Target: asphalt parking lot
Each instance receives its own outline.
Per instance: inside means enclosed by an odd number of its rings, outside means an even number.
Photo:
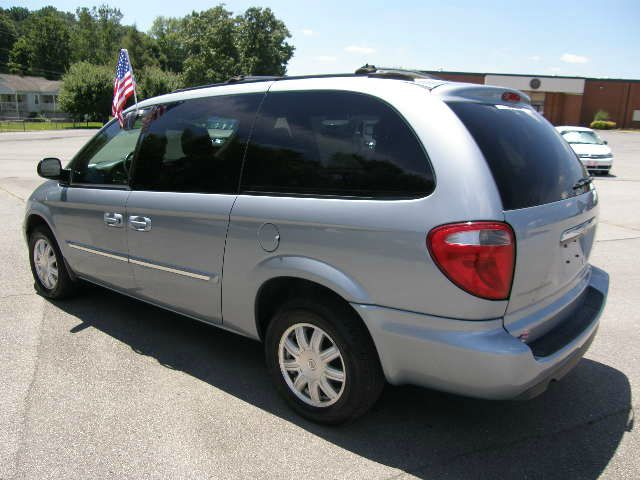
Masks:
[[[541,396],[528,402],[488,402],[452,396],[413,387],[388,387],[373,411],[353,424],[337,428],[320,427],[297,417],[281,401],[267,378],[260,344],[92,286],[76,299],[54,303],[35,295],[20,226],[26,197],[39,182],[34,166],[43,156],[57,156],[66,160],[93,134],[84,130],[22,134],[0,133],[0,263],[0,479],[95,478],[295,478],[316,479],[483,478],[640,479],[640,436],[633,422],[640,384],[640,133],[604,132],[615,154],[612,175],[595,179],[601,202],[601,218],[591,262],[608,271],[611,277],[610,296],[595,343],[575,370]]]

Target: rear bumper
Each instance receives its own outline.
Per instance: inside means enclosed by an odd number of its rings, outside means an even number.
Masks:
[[[502,319],[483,321],[466,321],[426,315],[374,306],[353,304],[367,325],[377,348],[386,378],[391,384],[412,384],[468,396],[491,399],[527,398],[541,393],[551,381],[560,379],[581,359],[595,336],[608,292],[609,276],[602,270],[592,267],[587,289],[580,294],[584,297],[569,318],[529,346],[510,334],[503,328]]]

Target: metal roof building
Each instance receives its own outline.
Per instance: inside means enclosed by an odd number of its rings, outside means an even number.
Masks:
[[[57,102],[57,98],[62,82],[58,81],[49,80],[42,77],[22,76],[10,74],[4,74],[0,73],[0,115],[5,117],[9,116],[19,117],[28,116],[34,113],[52,113],[58,111]]]

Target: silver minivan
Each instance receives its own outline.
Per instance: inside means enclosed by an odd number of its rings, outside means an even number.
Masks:
[[[608,274],[588,263],[597,224],[598,195],[584,167],[561,135],[530,106],[526,94],[504,88],[447,82],[407,72],[369,69],[354,75],[235,79],[226,84],[183,90],[145,101],[127,111],[123,128],[115,121],[104,126],[63,169],[59,160],[50,157],[39,162],[38,173],[49,180],[34,191],[27,204],[24,227],[37,291],[53,300],[73,293],[81,279],[263,342],[270,375],[282,396],[298,413],[317,422],[340,423],[365,413],[374,403],[386,383],[417,385],[485,399],[529,398],[543,392],[551,381],[559,379],[579,361],[595,336],[608,291]]]

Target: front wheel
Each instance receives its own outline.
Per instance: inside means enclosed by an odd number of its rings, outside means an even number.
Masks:
[[[76,288],[75,282],[70,277],[60,250],[53,236],[49,230],[45,228],[37,228],[30,234],[29,241],[30,265],[35,282],[35,286],[39,293],[46,297],[53,299],[60,299],[68,296],[74,292]]]
[[[288,302],[276,314],[269,325],[265,340],[266,361],[271,375],[280,393],[297,412],[308,419],[321,423],[336,424],[355,419],[367,411],[377,400],[384,385],[384,379],[375,347],[364,325],[347,306],[331,299],[320,301],[302,299]]]

